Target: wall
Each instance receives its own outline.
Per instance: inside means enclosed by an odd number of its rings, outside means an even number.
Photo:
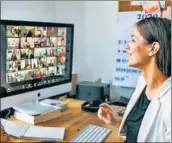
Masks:
[[[112,80],[113,76],[114,65],[115,55],[115,43],[116,43],[115,39],[116,27],[118,4],[116,1],[86,1],[85,4],[86,8],[85,21],[85,56],[86,64],[84,69],[83,70],[83,79],[86,80],[93,80],[98,77],[102,78],[103,82],[109,82],[109,80]]]
[[[84,67],[82,73],[82,80],[93,80],[98,77],[102,78],[102,82],[110,83],[109,82],[113,79],[115,66],[115,54],[116,38],[117,22],[118,2],[116,1],[85,1],[85,10],[86,8],[85,17],[85,61],[86,65],[82,66]],[[126,102],[130,97],[135,89],[129,88],[125,88],[111,85],[110,90],[110,95],[112,100],[118,100]]]
[[[53,1],[34,1],[34,4],[33,1],[2,1],[1,4],[1,18],[3,19],[20,20],[40,21],[47,21],[52,22],[54,21],[55,13],[55,2]]]

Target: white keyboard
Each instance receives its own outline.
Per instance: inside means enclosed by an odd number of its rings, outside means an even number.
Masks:
[[[111,130],[106,128],[90,124],[88,125],[83,129],[71,140],[68,142],[103,142],[106,137],[111,133]]]

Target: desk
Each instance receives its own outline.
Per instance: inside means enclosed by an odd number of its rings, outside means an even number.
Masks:
[[[93,124],[108,128],[112,130],[111,134],[105,139],[105,142],[123,142],[124,140],[122,137],[118,136],[118,128],[121,121],[121,117],[117,117],[114,125],[108,125],[106,124],[97,117],[97,113],[93,113],[87,112],[81,110],[81,105],[83,102],[84,101],[68,98],[60,98],[60,100],[68,103],[68,109],[65,111],[61,113],[63,114],[59,117],[36,125],[44,126],[55,127],[65,127],[66,131],[65,132],[64,142],[66,142],[68,141],[75,136],[76,136],[77,133],[88,124]],[[20,139],[13,137],[11,137],[11,141],[14,142],[38,142],[39,140]],[[9,119],[13,121],[22,124],[27,124],[23,122],[12,118],[11,119]],[[123,107],[112,106],[117,111]]]

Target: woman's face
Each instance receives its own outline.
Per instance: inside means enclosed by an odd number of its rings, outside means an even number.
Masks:
[[[32,54],[32,52],[29,48],[28,53],[31,54]]]
[[[134,33],[131,38],[131,40],[126,46],[127,51],[128,55],[128,65],[134,67],[140,68],[146,64],[148,64],[149,60],[148,51],[149,48],[147,47],[151,45],[147,43],[147,42],[142,36],[136,27],[135,26]]]
[[[13,69],[14,68],[16,67],[16,63],[14,61],[12,64]]]
[[[26,59],[25,64],[28,64],[28,60],[27,61]]]

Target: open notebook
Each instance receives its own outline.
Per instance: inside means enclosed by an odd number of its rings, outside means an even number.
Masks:
[[[30,138],[35,139],[52,140],[62,140],[64,139],[65,129],[66,128],[52,127],[43,127],[39,126],[25,125],[21,125],[1,118],[1,126],[3,126],[4,130],[10,135],[20,138]]]

